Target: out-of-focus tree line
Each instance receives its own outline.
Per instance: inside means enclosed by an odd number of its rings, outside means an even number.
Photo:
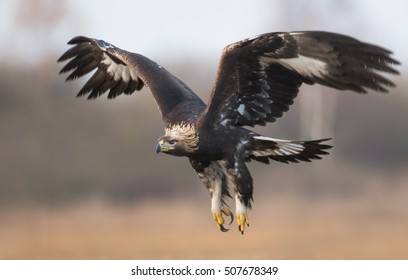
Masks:
[[[0,171],[0,200],[3,205],[27,202],[58,204],[99,194],[112,200],[129,201],[144,199],[149,196],[196,195],[201,186],[187,160],[168,156],[155,154],[156,139],[163,134],[162,124],[155,102],[147,89],[130,96],[121,96],[114,100],[101,99],[90,101],[74,97],[84,80],[74,83],[64,83],[64,77],[57,75],[60,66],[55,63],[53,58],[28,68],[15,65],[4,65],[0,70],[0,148],[1,152]],[[333,135],[321,135],[325,137],[335,137],[332,142],[335,146],[330,155],[312,163],[287,165],[278,163],[267,166],[257,163],[251,164],[257,189],[269,187],[281,189],[288,184],[307,192],[309,188],[317,190],[343,192],[358,191],[358,181],[371,176],[381,177],[392,186],[393,178],[407,177],[408,157],[408,131],[406,123],[408,99],[406,95],[407,84],[400,84],[389,94],[371,93],[365,96],[328,90],[327,95],[339,94],[338,104]],[[278,122],[260,130],[266,135],[285,138],[299,138],[299,99],[287,114]],[[212,81],[201,75],[199,80],[192,75],[198,70],[189,65],[178,64],[167,66],[188,83],[206,100]],[[306,88],[302,94],[313,94],[313,88]],[[360,179],[341,178],[341,176],[355,176]],[[211,72],[215,69],[199,70]]]

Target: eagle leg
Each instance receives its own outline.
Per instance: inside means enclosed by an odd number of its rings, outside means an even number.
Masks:
[[[247,214],[247,207],[239,194],[236,194],[235,198],[236,202],[236,215],[238,227],[238,230],[242,233],[240,234],[244,234],[245,226],[248,226],[249,228],[249,220]]]
[[[226,206],[224,199],[226,197],[231,197],[228,191],[228,185],[226,176],[225,176],[223,164],[221,161],[203,162],[190,158],[190,162],[192,166],[197,173],[199,177],[210,193],[211,199],[211,211],[213,215],[213,218],[221,231],[224,232],[230,230],[224,227],[224,216],[229,216],[231,220],[230,221],[229,225],[231,225],[234,219],[232,212]]]

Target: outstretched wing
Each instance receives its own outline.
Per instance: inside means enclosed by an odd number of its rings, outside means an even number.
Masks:
[[[78,96],[88,95],[88,99],[93,99],[98,97],[109,90],[108,98],[114,98],[122,93],[131,94],[136,91],[142,89],[145,84],[148,87],[154,96],[161,112],[165,124],[179,122],[180,120],[187,121],[191,118],[196,117],[204,110],[205,106],[201,99],[194,94],[192,90],[176,77],[170,73],[161,66],[149,59],[139,54],[127,52],[116,47],[104,41],[80,36],[78,36],[69,41],[68,44],[75,45],[59,57],[58,62],[69,60],[59,73],[71,72],[66,81],[75,79],[97,69],[93,75],[85,84],[79,92]]]
[[[61,70],[60,73],[71,72],[66,81],[72,80],[82,76],[90,72],[95,69],[98,69],[94,74],[82,88],[79,92],[77,96],[83,96],[88,94],[88,99],[92,99],[96,98],[109,90],[108,98],[114,98],[123,93],[130,94],[143,88],[144,84],[138,75],[129,66],[121,55],[118,55],[116,47],[103,41],[80,36],[72,39],[67,44],[75,45],[63,54],[58,60],[58,62],[69,61]]]
[[[380,47],[361,42],[351,37],[327,32],[313,31],[308,32],[273,33],[265,34],[229,45],[223,51],[218,71],[217,79],[208,105],[205,114],[204,120],[213,125],[230,125],[245,126],[264,125],[268,122],[273,122],[289,109],[302,83],[312,84],[316,83],[342,90],[352,90],[364,94],[368,88],[382,92],[387,92],[387,87],[395,85],[379,73],[384,72],[394,74],[399,74],[391,65],[400,63],[390,57],[391,52]]]

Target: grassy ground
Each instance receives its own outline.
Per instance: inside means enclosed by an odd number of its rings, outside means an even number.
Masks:
[[[203,200],[194,202],[185,200],[165,202],[159,201],[149,201],[142,204],[129,206],[114,206],[98,201],[92,201],[59,209],[26,208],[3,211],[0,215],[0,259],[242,259],[408,259],[408,213],[406,203],[407,191],[401,189],[397,192],[372,191],[369,196],[361,195],[357,197],[340,199],[328,198],[312,201],[289,195],[271,197],[272,202],[262,199],[256,201],[254,210],[249,213],[251,225],[243,237],[237,230],[235,222],[228,234],[218,231],[209,211],[209,201]]]

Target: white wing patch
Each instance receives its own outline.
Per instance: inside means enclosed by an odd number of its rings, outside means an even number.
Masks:
[[[108,66],[107,71],[110,76],[116,81],[122,80],[127,83],[131,80],[137,80],[137,75],[128,67],[126,65],[120,64],[115,63],[105,52],[103,56],[101,63],[107,66]]]
[[[306,148],[299,142],[295,143],[295,142],[289,140],[285,140],[277,139],[269,137],[261,136],[254,136],[253,138],[258,140],[275,142],[276,144],[276,148],[272,149],[255,150],[251,152],[253,156],[259,157],[268,156],[287,156],[300,154]]]
[[[259,61],[261,65],[267,65],[271,63],[277,63],[292,71],[295,71],[300,74],[306,77],[317,77],[321,78],[325,77],[328,73],[326,67],[326,63],[320,60],[300,55],[295,58],[277,59],[269,56],[276,55],[273,53],[265,53],[265,56],[261,56]]]

